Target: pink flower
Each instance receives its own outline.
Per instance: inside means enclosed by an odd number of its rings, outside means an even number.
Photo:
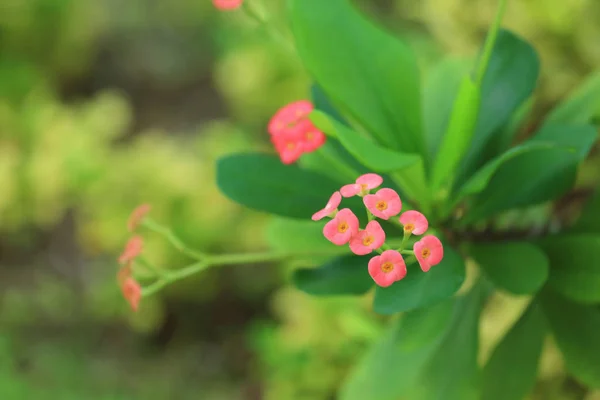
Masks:
[[[143,239],[139,236],[134,236],[128,241],[123,252],[118,259],[119,263],[126,264],[134,260],[141,252],[143,248]]]
[[[372,277],[376,284],[382,287],[387,287],[405,277],[407,273],[406,265],[402,256],[398,251],[392,250],[386,250],[381,255],[373,257],[368,264],[369,275]]]
[[[328,216],[333,214],[337,209],[341,202],[342,196],[337,190],[330,198],[328,202],[325,207],[321,210],[315,213],[312,217],[312,221],[317,221],[322,219]]]
[[[403,224],[405,234],[411,234],[420,235],[426,232],[428,228],[428,222],[425,216],[421,213],[417,211],[411,210],[403,213],[399,218],[399,222]]]
[[[359,222],[358,219],[351,210],[346,208],[339,211],[334,218],[325,225],[323,231],[324,235],[328,240],[337,245],[343,245],[349,242],[353,235],[357,234],[359,226]]]
[[[283,132],[276,136],[272,136],[272,141],[280,157],[282,163],[287,164],[291,164],[298,160],[303,153],[304,149],[303,148],[301,132],[293,130],[289,130],[284,132]]]
[[[308,116],[315,109],[310,101],[302,100],[287,105],[279,110],[271,119],[268,125],[268,131],[271,135],[271,139],[277,150],[283,163],[290,164],[294,162],[305,152],[311,152],[316,150],[324,144],[326,140],[324,133],[317,129],[310,120]]]
[[[128,220],[127,225],[129,231],[132,232],[137,228],[144,218],[151,210],[151,206],[148,204],[142,204],[133,210]]]
[[[141,287],[137,281],[131,277],[127,277],[121,285],[121,289],[124,297],[129,303],[131,308],[135,313],[138,309],[142,294],[141,291]]]
[[[357,255],[365,255],[371,253],[373,250],[381,247],[385,241],[385,233],[380,224],[376,221],[370,221],[366,226],[365,230],[361,230],[351,238],[349,245],[352,252]]]
[[[363,195],[367,194],[369,190],[376,188],[381,185],[383,181],[382,177],[376,174],[372,173],[368,173],[361,176],[356,180],[354,184],[351,184],[343,186],[340,191],[344,197],[351,197],[357,195]]]
[[[287,105],[278,110],[271,119],[268,125],[268,132],[272,135],[276,136],[286,131],[290,127],[294,127],[300,120],[308,120],[308,115],[312,112],[314,108],[311,102],[306,100],[300,100]]]
[[[213,3],[216,8],[223,11],[232,10],[239,8],[242,4],[244,0],[213,0]]]
[[[367,195],[363,198],[363,202],[370,212],[377,217],[386,220],[396,215],[401,211],[402,205],[399,195],[394,190],[387,188],[383,188],[376,193]]]
[[[325,134],[317,129],[308,118],[299,121],[292,129],[294,129],[298,131],[300,137],[300,141],[304,152],[311,152],[316,150],[324,144],[326,140]]]
[[[426,273],[431,267],[440,263],[443,257],[443,246],[440,240],[436,237],[432,235],[427,235],[415,243],[413,248],[416,257],[420,265],[421,269]]]

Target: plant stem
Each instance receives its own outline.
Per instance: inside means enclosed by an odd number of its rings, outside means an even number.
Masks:
[[[166,286],[177,281],[203,271],[211,267],[238,264],[279,261],[294,257],[311,256],[311,257],[340,255],[347,253],[347,249],[335,247],[327,251],[299,252],[269,252],[238,254],[227,254],[205,257],[203,260],[178,270],[171,272],[167,272],[161,276],[153,283],[145,287],[142,291],[143,296],[149,296],[159,291]]]
[[[482,55],[479,61],[475,77],[475,82],[480,88],[486,72],[493,50],[501,23],[506,7],[507,0],[499,0],[498,7],[496,13],[495,18],[486,38]]]
[[[173,231],[161,225],[154,221],[150,218],[146,217],[141,224],[148,229],[163,236],[178,250],[185,254],[191,258],[201,261],[207,257],[206,255],[190,248],[185,245],[182,240],[177,237],[173,232]]]

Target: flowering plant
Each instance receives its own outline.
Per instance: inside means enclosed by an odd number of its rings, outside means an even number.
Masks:
[[[287,0],[295,48],[314,81],[310,99],[301,99],[277,110],[266,128],[276,154],[259,153],[232,154],[218,161],[217,182],[224,195],[247,207],[272,214],[276,233],[272,238],[273,252],[236,255],[206,255],[189,249],[168,230],[146,216],[149,208],[137,209],[132,216],[131,231],[140,225],[163,235],[197,262],[178,271],[158,271],[140,257],[141,241],[134,236],[120,259],[124,266],[119,276],[125,296],[136,309],[141,297],[154,293],[169,283],[214,266],[236,263],[290,260],[320,265],[295,270],[292,280],[299,289],[313,295],[362,295],[373,291],[373,311],[387,315],[405,313],[342,386],[340,399],[522,399],[532,390],[545,337],[551,333],[562,352],[570,374],[589,387],[600,387],[600,343],[595,337],[600,328],[600,258],[594,256],[600,249],[600,196],[594,196],[581,213],[564,218],[545,205],[567,196],[576,183],[577,172],[598,138],[594,120],[600,116],[600,85],[593,80],[549,113],[540,123],[528,125],[540,64],[534,48],[522,38],[499,27],[506,3],[502,0],[477,61],[443,60],[431,69],[423,82],[415,55],[405,42],[369,21],[346,0]],[[487,299],[497,291],[528,297],[528,306],[481,367],[478,363],[478,329],[480,316]],[[243,10],[262,21],[250,6],[251,1],[213,0],[223,10]],[[139,263],[153,281],[143,288],[132,277],[132,263]],[[537,221],[528,218],[531,211],[543,213]]]

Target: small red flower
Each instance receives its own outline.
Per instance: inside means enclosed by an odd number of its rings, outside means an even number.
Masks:
[[[137,281],[131,277],[127,277],[121,285],[121,289],[124,297],[129,303],[131,308],[134,312],[138,310],[139,304],[141,300],[142,292],[141,287]]]
[[[336,191],[330,198],[328,202],[324,208],[316,212],[312,217],[312,221],[317,221],[331,215],[336,212],[338,206],[340,205],[342,197],[340,193]]]
[[[382,188],[374,194],[369,194],[364,197],[363,201],[368,210],[374,215],[379,218],[386,220],[400,213],[402,206],[401,200],[397,192],[392,189],[386,188]]]
[[[365,255],[370,253],[374,250],[379,248],[385,243],[385,233],[380,224],[376,221],[370,221],[367,225],[364,230],[361,230],[351,238],[349,245],[352,252],[357,255]]]
[[[130,263],[132,261],[142,252],[143,248],[143,239],[139,236],[135,236],[130,238],[126,245],[124,250],[118,259],[119,263],[124,264]]]
[[[420,235],[426,232],[428,228],[428,222],[426,217],[421,213],[417,211],[411,210],[403,213],[399,218],[399,222],[403,224],[403,228],[405,233],[410,234]]]
[[[216,8],[223,11],[234,10],[238,8],[242,5],[243,1],[244,0],[213,0],[213,3]]]
[[[376,284],[382,287],[387,287],[393,284],[393,283],[402,279],[406,276],[407,270],[405,262],[402,256],[398,251],[392,250],[386,250],[380,255],[373,257],[368,264],[368,270],[371,277],[372,277]]]
[[[142,204],[133,210],[133,212],[131,213],[127,223],[128,230],[131,232],[134,232],[146,215],[150,212],[151,208],[150,204]]]
[[[328,240],[337,245],[343,245],[349,242],[352,236],[358,233],[359,225],[358,218],[350,209],[346,208],[339,211],[333,219],[324,226],[323,233]]]
[[[379,175],[373,173],[369,173],[363,175],[356,179],[355,184],[350,184],[343,186],[340,190],[342,196],[347,197],[351,197],[357,195],[363,196],[367,194],[372,189],[379,187],[383,182],[383,178]]]
[[[440,263],[444,255],[442,242],[438,238],[432,235],[427,235],[415,243],[413,247],[415,255],[419,263],[421,268],[424,272],[428,272],[431,267]]]
[[[290,164],[296,161],[303,153],[315,151],[325,143],[326,139],[324,133],[317,129],[309,119],[309,115],[314,108],[311,102],[304,100],[300,100],[289,104],[277,111],[270,121],[267,130],[271,136],[271,140],[280,156],[283,163]]]

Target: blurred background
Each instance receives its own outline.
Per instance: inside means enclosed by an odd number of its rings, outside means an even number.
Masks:
[[[386,320],[370,312],[369,298],[311,298],[288,286],[289,266],[267,265],[231,266],[207,272],[172,286],[157,296],[144,300],[139,312],[131,313],[116,284],[117,258],[127,238],[126,219],[133,208],[144,201],[153,205],[152,218],[170,226],[190,245],[208,252],[242,252],[265,247],[266,216],[239,208],[219,194],[214,182],[214,161],[221,155],[241,150],[271,150],[264,127],[272,114],[287,102],[308,97],[309,80],[298,59],[270,37],[263,28],[240,12],[216,12],[210,0],[0,0],[0,399],[68,400],[73,399],[196,399],[207,400],[266,399],[285,400],[334,399],[337,386],[385,327]],[[542,74],[534,116],[542,114],[600,65],[600,3],[596,0],[511,0],[504,24],[532,41],[542,58]],[[496,0],[359,0],[357,4],[388,28],[403,35],[416,51],[424,71],[446,54],[474,56],[494,13]],[[537,392],[538,399],[581,399],[585,391],[566,378],[550,343]],[[487,308],[482,328],[484,348],[517,318],[523,301],[498,296]],[[147,257],[159,266],[175,268],[190,262],[161,238],[145,233]],[[254,2],[285,35],[287,31],[283,0],[245,0]]]

